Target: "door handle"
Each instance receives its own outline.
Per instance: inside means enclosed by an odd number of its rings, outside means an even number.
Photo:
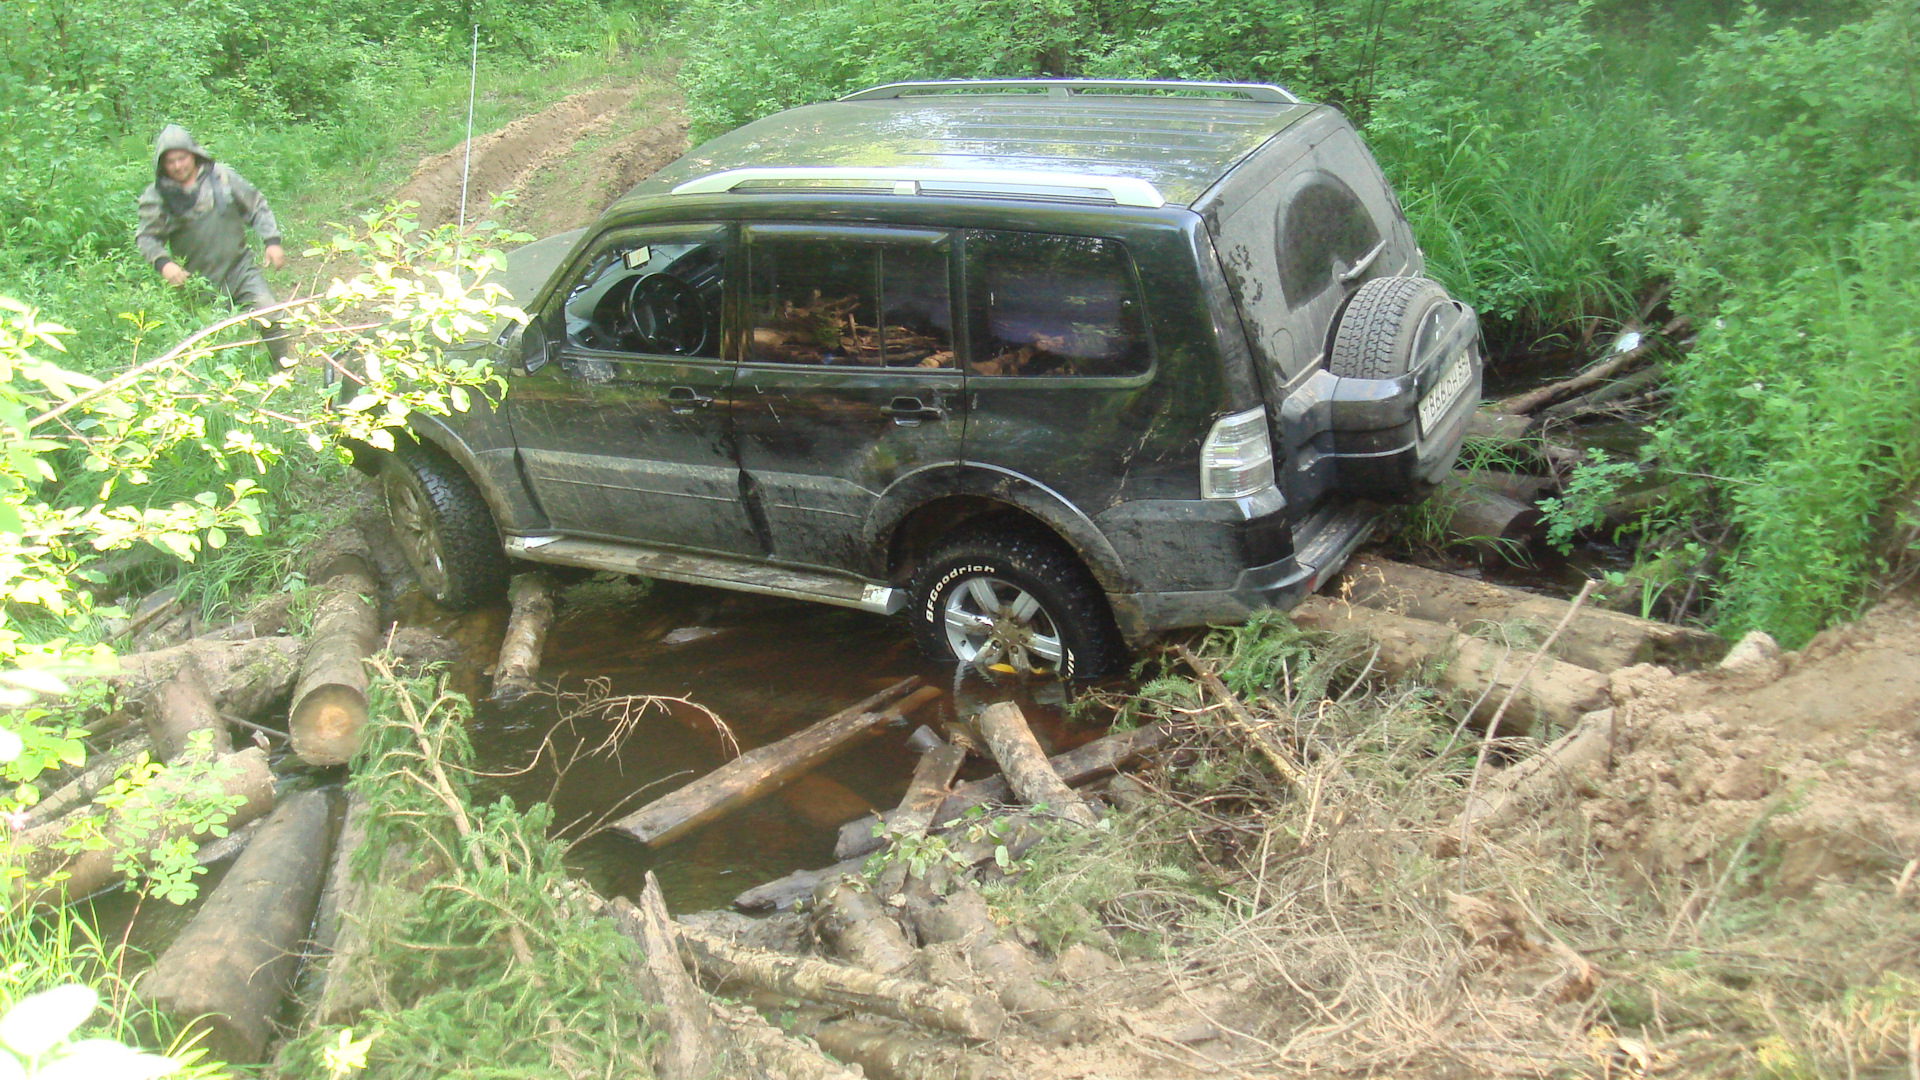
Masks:
[[[893,399],[879,410],[882,415],[891,418],[895,424],[902,426],[913,426],[925,421],[934,421],[945,420],[947,412],[937,404],[931,405],[924,404],[919,398],[910,396],[900,396]]]
[[[709,407],[714,399],[710,396],[702,395],[692,388],[685,386],[674,386],[669,389],[667,396],[669,411],[678,414],[689,414],[695,410]]]

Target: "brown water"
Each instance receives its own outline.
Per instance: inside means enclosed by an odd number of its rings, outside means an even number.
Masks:
[[[540,678],[559,685],[563,698],[537,696],[512,706],[476,705],[471,736],[483,773],[526,772],[484,780],[475,789],[482,801],[509,794],[518,804],[550,800],[566,838],[582,837],[567,859],[576,873],[605,895],[635,895],[647,870],[656,872],[674,910],[725,906],[737,892],[792,871],[829,865],[840,824],[899,802],[918,757],[905,743],[913,727],[924,723],[937,731],[995,700],[1020,699],[1043,744],[1057,752],[1099,734],[1065,719],[1058,683],[991,685],[970,674],[955,685],[955,668],[925,661],[902,620],[815,604],[664,584],[643,588],[616,582],[591,582],[568,589],[548,641]],[[945,691],[905,724],[858,742],[810,777],[660,849],[651,849],[620,833],[591,830],[716,768],[735,753],[783,738],[911,674]],[[602,706],[584,711],[564,694],[584,692],[597,679],[603,693],[685,699],[636,712],[625,726]],[[732,745],[697,706],[710,711],[726,724]]]

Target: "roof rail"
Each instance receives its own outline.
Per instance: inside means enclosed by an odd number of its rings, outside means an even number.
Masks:
[[[1105,194],[1115,205],[1154,208],[1165,206],[1165,198],[1153,184],[1140,178],[1059,172],[981,169],[948,169],[905,167],[844,168],[838,167],[755,167],[721,171],[685,182],[671,189],[673,195],[725,193],[747,184],[807,183],[826,186],[838,181],[851,184],[891,184],[890,194],[913,196],[930,187],[937,193],[1012,198],[1031,197],[1085,201],[1085,191]]]
[[[1281,86],[1270,84],[1160,80],[1025,79],[1000,80],[953,80],[902,82],[874,87],[843,97],[842,101],[882,100],[913,96],[1008,91],[1046,91],[1050,96],[1067,97],[1084,94],[1109,94],[1145,91],[1198,92],[1236,96],[1251,101],[1284,104],[1298,104],[1299,99]]]

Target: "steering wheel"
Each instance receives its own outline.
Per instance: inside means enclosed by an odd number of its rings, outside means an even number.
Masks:
[[[685,281],[662,271],[636,279],[626,300],[627,329],[644,351],[675,355],[698,355],[708,342],[708,326],[704,303],[696,290]]]

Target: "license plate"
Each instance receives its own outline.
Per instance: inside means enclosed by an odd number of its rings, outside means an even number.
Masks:
[[[1443,373],[1420,401],[1417,408],[1421,435],[1425,435],[1438,423],[1461,397],[1473,380],[1473,367],[1471,349],[1466,349],[1456,354],[1449,362]]]

